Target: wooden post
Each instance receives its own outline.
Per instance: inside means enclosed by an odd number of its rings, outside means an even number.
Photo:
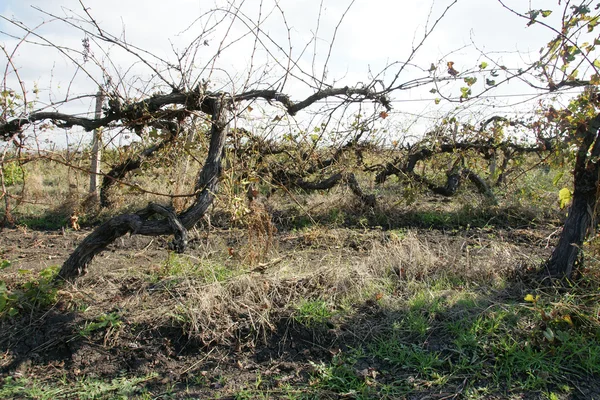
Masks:
[[[100,169],[102,150],[103,143],[102,138],[102,128],[96,128],[93,133],[92,150],[90,174],[90,185],[89,192],[92,194],[98,195],[100,176]],[[96,120],[102,117],[102,106],[104,98],[104,94],[100,88],[96,98],[95,116]]]

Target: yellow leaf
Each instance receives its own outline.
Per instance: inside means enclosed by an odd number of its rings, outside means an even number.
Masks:
[[[570,315],[566,314],[568,315],[563,316],[563,320],[569,324],[571,326],[573,326],[574,325],[572,320],[570,316]]]
[[[559,196],[560,208],[563,209],[571,202],[572,198],[572,192],[567,188],[562,188],[559,192]]]
[[[525,301],[530,302],[535,302],[536,300],[536,298],[531,294],[527,294],[524,299]]]

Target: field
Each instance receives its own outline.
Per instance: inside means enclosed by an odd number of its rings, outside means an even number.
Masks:
[[[36,204],[22,204],[16,212],[17,227],[3,229],[0,238],[0,382],[0,398],[55,399],[165,399],[204,398],[241,399],[400,399],[600,399],[600,270],[595,239],[585,245],[585,269],[564,288],[542,279],[542,264],[550,255],[566,211],[558,208],[557,173],[532,169],[501,193],[499,205],[491,206],[466,187],[451,199],[420,191],[409,205],[398,196],[400,185],[392,179],[377,191],[378,203],[374,209],[363,206],[340,185],[328,191],[278,193],[258,200],[238,214],[240,204],[232,202],[233,184],[223,181],[223,193],[204,222],[191,231],[190,247],[183,255],[168,251],[167,237],[124,236],[93,260],[88,273],[73,284],[55,285],[51,279],[76,245],[108,214],[83,210],[86,177],[79,172],[41,162],[27,166],[25,192]],[[149,201],[148,195],[131,194],[120,199],[120,210]],[[72,212],[79,212],[83,230],[74,230],[67,221]]]

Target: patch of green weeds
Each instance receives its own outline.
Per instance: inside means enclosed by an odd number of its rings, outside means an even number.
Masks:
[[[406,238],[408,232],[404,229],[393,229],[395,230],[390,230],[388,233],[389,240],[395,242],[399,242]]]
[[[296,389],[288,385],[283,385],[271,390],[269,389],[261,390],[245,388],[240,390],[234,394],[234,399],[239,400],[252,400],[257,399],[261,400],[274,399],[301,400],[313,400],[321,397],[315,397],[315,395],[309,393],[308,389]]]
[[[385,336],[377,338],[368,348],[369,353],[389,363],[393,366],[397,368],[414,371],[428,379],[434,377],[438,379],[443,375],[444,371],[440,368],[445,362],[441,352],[427,350],[413,343],[404,343],[400,336],[394,335],[392,336]]]
[[[422,337],[426,336],[432,325],[432,321],[434,321],[440,313],[444,312],[445,308],[445,298],[440,296],[434,292],[424,291],[425,290],[416,292],[406,303],[407,309],[401,315],[400,319],[394,325],[394,330],[402,332],[407,335],[411,335],[417,337]]]
[[[47,212],[42,215],[16,215],[18,220],[19,225],[21,225],[31,229],[48,230],[58,230],[66,226],[68,222],[67,216],[60,213],[51,212]]]
[[[565,293],[543,296],[527,296],[524,301],[505,300],[492,302],[483,295],[446,282],[439,291],[432,290],[432,285],[418,283],[406,289],[412,294],[407,298],[387,298],[386,307],[391,307],[388,329],[363,343],[360,356],[341,354],[329,363],[315,364],[314,387],[358,398],[401,397],[409,393],[426,392],[435,386],[454,387],[462,385],[465,375],[470,378],[463,392],[465,398],[503,397],[510,393],[547,393],[547,398],[562,398],[569,393],[571,383],[583,377],[600,377],[600,324],[597,319],[598,297],[589,293],[589,287],[583,295]],[[364,368],[366,362],[380,369],[365,377],[359,370]],[[413,383],[408,386],[404,377],[413,379]]]
[[[49,307],[55,304],[57,300],[57,294],[58,288],[54,280],[60,268],[59,266],[51,266],[42,270],[35,276],[23,283],[12,289],[8,287],[5,281],[0,280],[0,317],[8,316],[13,317],[17,315],[21,312],[30,312]],[[18,270],[21,275],[29,275],[33,273],[28,270]],[[3,268],[7,268],[11,264],[5,260],[2,263]]]
[[[408,302],[408,305],[411,310],[418,311],[426,312],[430,314],[435,314],[444,311],[445,307],[445,297],[440,296],[438,293],[426,291],[420,291],[413,296]]]
[[[269,399],[271,398],[269,389],[263,389],[263,386],[265,386],[265,380],[264,382],[260,373],[255,377],[255,382],[251,384],[252,388],[245,388],[238,391],[235,395],[235,399],[243,400],[258,399]]]
[[[167,258],[163,263],[160,268],[159,273],[161,277],[172,276],[179,276],[188,274],[194,270],[194,264],[188,259],[174,252],[169,252]]]
[[[345,221],[346,217],[344,211],[337,207],[333,207],[329,212],[328,217],[329,222],[336,225],[343,225]]]
[[[449,214],[445,213],[437,212],[433,211],[429,212],[428,210],[417,215],[420,222],[422,226],[429,227],[447,226],[451,222],[452,218]]]
[[[83,328],[79,331],[80,336],[88,337],[94,332],[102,330],[107,330],[107,333],[115,330],[119,328],[122,324],[121,316],[118,312],[113,312],[100,315],[94,321],[90,322],[86,322]]]
[[[356,354],[343,354],[341,353],[334,356],[331,362],[326,364],[322,362],[317,363],[311,362],[313,369],[310,385],[315,388],[328,390],[337,393],[343,393],[347,398],[362,399],[374,398],[372,396],[375,392],[373,385],[373,377],[367,374],[363,376],[357,371],[355,366],[357,359]]]
[[[198,278],[205,283],[220,282],[226,281],[235,275],[235,272],[226,266],[219,263],[206,261],[194,262],[185,256],[170,252],[166,260],[157,270],[152,273],[152,280],[156,282],[167,277],[185,277]]]
[[[326,325],[333,315],[330,306],[326,301],[319,299],[315,300],[307,300],[300,303],[296,308],[293,318],[295,321],[309,328],[314,328]]]
[[[495,391],[505,387],[512,390],[533,391],[543,390],[550,385],[559,384],[570,376],[596,376],[600,374],[600,345],[597,340],[598,329],[595,333],[579,329],[568,316],[555,310],[554,314],[541,304],[539,297],[527,296],[532,306],[525,307],[519,303],[507,303],[489,308],[478,316],[469,315],[446,324],[447,331],[453,336],[452,347],[454,354],[451,360],[456,373],[491,377],[491,386]]]
[[[22,184],[25,176],[23,168],[16,161],[7,162],[2,164],[2,171],[4,176],[5,184],[8,186],[12,186],[18,184]]]
[[[62,399],[77,399],[81,400],[102,399],[127,399],[132,398],[135,394],[139,398],[148,398],[145,394],[144,389],[140,386],[144,383],[155,378],[157,374],[151,374],[141,377],[120,377],[107,381],[91,378],[84,377],[71,382],[65,379],[53,382],[43,382],[36,379],[6,377],[0,386],[0,398],[6,399],[23,398],[27,398],[43,400]]]
[[[289,228],[292,230],[296,229],[297,230],[301,230],[313,226],[315,222],[310,216],[306,214],[306,211],[299,207],[295,206],[289,210],[290,216],[289,214],[288,220]]]
[[[409,335],[412,335],[418,337],[424,337],[427,333],[430,328],[430,323],[429,318],[420,312],[416,311],[408,311],[398,323],[394,324],[395,331],[401,331]]]

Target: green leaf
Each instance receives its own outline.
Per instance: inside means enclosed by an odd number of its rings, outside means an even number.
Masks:
[[[471,89],[468,87],[461,87],[460,92],[461,90],[461,98],[465,99],[469,97],[471,93]]]
[[[552,10],[541,10],[541,15],[545,18],[551,15],[552,14]]]
[[[434,101],[436,105],[440,104],[441,100],[440,98],[436,98]]]
[[[546,338],[548,341],[553,342],[555,337],[554,333],[551,328],[548,327],[543,333]]]
[[[429,92],[433,94],[437,93],[437,90],[434,88],[432,88]]]
[[[576,69],[572,71],[567,78],[568,81],[573,81],[577,78],[579,71]]]
[[[465,77],[464,80],[465,83],[470,87],[474,85],[477,81],[477,78],[473,77]]]
[[[588,22],[588,33],[593,31],[595,27],[599,24],[599,18],[597,17],[593,18]]]
[[[570,336],[569,332],[565,331],[558,330],[555,335],[556,335],[556,337],[559,341],[564,343],[570,340]]]
[[[486,79],[486,84],[489,86],[494,86],[496,85],[496,81],[491,79]]]
[[[487,68],[488,64],[487,62],[483,62],[479,65],[479,69],[482,70],[486,68]]]
[[[558,185],[559,181],[563,178],[564,174],[564,171],[560,171],[555,177],[553,180],[553,185],[556,186]]]
[[[567,188],[562,188],[559,192],[559,194],[560,208],[563,209],[571,202],[572,198],[572,192]]]
[[[527,14],[529,14],[530,21],[527,24],[527,26],[531,26],[532,25],[536,22],[535,20],[539,14],[540,12],[540,10],[531,10],[526,13]]]
[[[7,268],[11,266],[11,262],[8,260],[2,260],[0,263],[0,270],[6,269]]]
[[[593,63],[593,64],[596,68],[600,68],[600,60],[598,59],[596,59]]]

